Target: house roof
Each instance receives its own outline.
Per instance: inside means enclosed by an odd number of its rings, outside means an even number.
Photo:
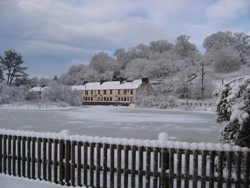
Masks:
[[[38,91],[43,91],[48,87],[34,87],[29,90],[29,91],[40,92]]]
[[[73,86],[72,85],[72,90],[98,90],[119,89],[136,89],[142,84],[142,80],[135,80],[133,81],[125,81],[121,83],[119,82],[121,81],[111,81],[103,82],[102,84],[99,82],[86,83],[85,85]]]

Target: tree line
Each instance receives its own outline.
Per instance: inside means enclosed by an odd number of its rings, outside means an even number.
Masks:
[[[250,36],[244,33],[221,32],[221,31],[209,36],[204,40],[203,45],[205,52],[203,55],[190,40],[190,36],[184,35],[177,37],[174,43],[165,40],[151,41],[148,45],[144,44],[139,44],[136,46],[126,50],[122,48],[116,50],[112,56],[104,52],[100,52],[94,55],[88,64],[72,65],[67,72],[58,77],[54,77],[53,81],[65,85],[81,85],[87,82],[91,82],[103,80],[104,81],[130,80],[139,79],[143,77],[148,77],[152,82],[156,95],[161,96],[175,95],[179,98],[196,99],[200,99],[212,97],[212,94],[215,88],[213,81],[216,74],[220,75],[238,70],[242,68],[250,66]],[[40,78],[29,78],[21,54],[13,50],[7,50],[0,58],[0,82],[15,86],[25,85],[30,87],[35,86],[48,86],[52,79]]]

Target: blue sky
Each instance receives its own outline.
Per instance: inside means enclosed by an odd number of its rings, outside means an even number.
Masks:
[[[14,49],[22,54],[30,76],[40,76],[38,77],[60,75],[66,72],[70,66],[82,63],[88,63],[93,55],[101,51],[113,54],[116,49],[121,48],[128,49],[142,43],[148,45],[151,41],[163,39],[174,43],[175,39],[182,34],[191,36],[191,40],[198,48],[202,50],[202,44],[205,38],[214,33],[220,31],[243,32],[250,35],[250,0],[139,0],[70,0],[0,0],[0,53],[2,56],[5,50]]]

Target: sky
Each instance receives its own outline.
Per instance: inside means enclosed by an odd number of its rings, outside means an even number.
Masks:
[[[128,49],[136,46],[141,43],[148,45],[151,41],[164,40],[174,43],[177,37],[181,35],[186,35],[190,36],[190,41],[196,45],[200,51],[204,51],[202,44],[205,38],[219,31],[243,32],[250,35],[250,0],[139,0],[41,0],[0,0],[0,56],[6,51],[12,48],[23,55],[24,66],[28,67],[27,73],[32,77],[34,76],[43,77],[52,76],[59,76],[67,71],[70,66],[89,62],[93,56],[99,52],[106,52],[112,56],[117,49],[121,48]]]

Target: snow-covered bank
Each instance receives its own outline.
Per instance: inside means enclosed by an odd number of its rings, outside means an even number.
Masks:
[[[67,103],[59,102],[31,102],[25,101],[27,102],[19,102],[8,104],[2,104],[0,105],[0,109],[33,109],[31,110],[40,109],[58,109],[75,108],[71,106],[70,107]]]
[[[10,176],[6,175],[0,174],[0,187],[3,188],[61,188],[66,187],[61,185],[60,185],[44,181],[30,179],[26,178]],[[81,188],[86,188],[85,186]],[[78,187],[77,185],[76,187]]]

